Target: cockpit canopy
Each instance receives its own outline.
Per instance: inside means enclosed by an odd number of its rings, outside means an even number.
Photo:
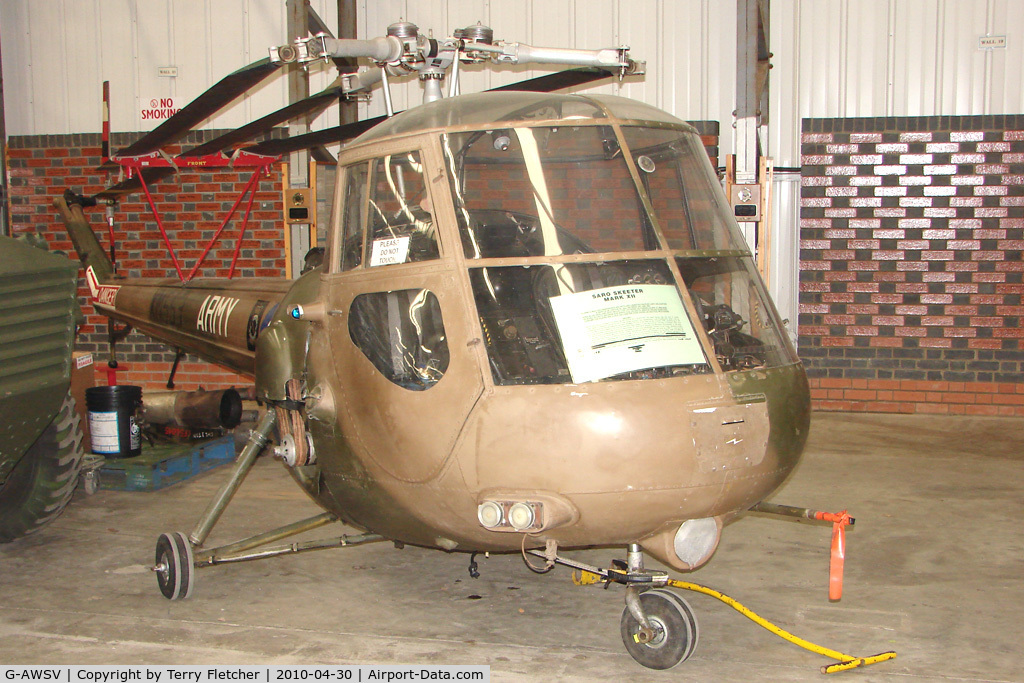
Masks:
[[[725,372],[792,364],[797,360],[760,280],[699,137],[693,127],[653,107],[620,97],[498,92],[441,100],[393,117],[357,139],[354,148],[386,139],[389,150],[405,135],[413,139],[408,151],[353,165],[347,172],[342,269],[388,267],[463,252],[494,379],[499,385],[660,378],[714,372],[714,362]],[[434,135],[440,143],[459,240],[439,251],[432,205],[418,145]]]

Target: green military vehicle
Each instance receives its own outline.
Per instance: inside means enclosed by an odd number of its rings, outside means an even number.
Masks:
[[[0,236],[0,542],[9,542],[34,531],[61,514],[76,488],[83,459],[82,428],[69,387],[76,316],[80,315],[77,299],[78,264],[22,241]]]

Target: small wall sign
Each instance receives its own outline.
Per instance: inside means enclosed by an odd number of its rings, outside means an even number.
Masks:
[[[1007,46],[1007,37],[1004,35],[988,35],[979,37],[979,49],[1005,49]]]
[[[155,120],[161,120],[169,118],[179,111],[180,107],[176,106],[174,98],[167,97],[142,99],[141,115],[142,121]]]

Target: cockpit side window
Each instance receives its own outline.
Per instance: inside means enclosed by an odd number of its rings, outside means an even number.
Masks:
[[[368,163],[363,161],[345,168],[344,203],[341,228],[340,259],[340,270],[344,272],[360,266],[362,262],[363,229],[366,224]]]
[[[381,157],[371,162],[370,192],[368,207],[368,238],[364,255],[365,263],[370,267],[393,265],[440,258],[433,214],[433,208],[427,188],[427,178],[419,152],[413,151]]]
[[[362,294],[356,297],[350,307],[349,330],[352,340],[369,361],[391,382],[409,390],[419,391],[431,388],[447,371],[450,357],[439,302],[436,296],[428,290],[410,289]]]

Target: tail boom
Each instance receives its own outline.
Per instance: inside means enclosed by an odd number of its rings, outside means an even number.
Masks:
[[[83,266],[92,304],[99,313],[129,324],[146,335],[247,375],[254,375],[256,339],[293,283],[284,279],[250,278],[243,280],[213,279],[196,279],[184,284],[175,278],[120,278],[114,274],[112,265],[79,205],[60,196],[55,203]]]

